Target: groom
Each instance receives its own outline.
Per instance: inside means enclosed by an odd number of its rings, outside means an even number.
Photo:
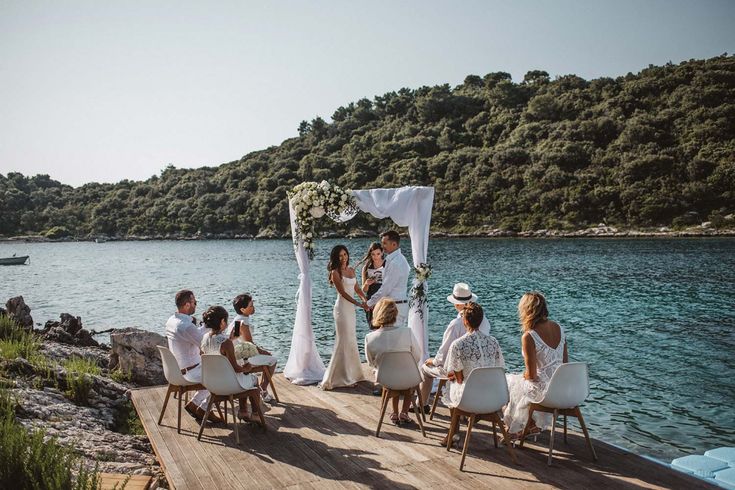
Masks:
[[[394,300],[398,308],[398,316],[396,320],[396,326],[400,327],[406,324],[408,316],[407,285],[410,271],[410,267],[406,259],[402,254],[400,248],[400,237],[398,233],[392,229],[381,234],[381,243],[386,256],[381,286],[371,297],[367,302],[367,304],[371,310],[380,299],[387,297]]]

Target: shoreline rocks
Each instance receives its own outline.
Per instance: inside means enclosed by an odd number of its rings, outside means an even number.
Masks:
[[[47,437],[55,437],[59,443],[72,447],[80,456],[84,465],[92,470],[96,464],[100,472],[149,475],[154,477],[154,488],[168,486],[147,435],[136,435],[131,427],[139,423],[130,399],[130,389],[137,386],[164,383],[160,358],[155,345],[165,341],[160,335],[132,328],[121,329],[111,335],[113,348],[95,343],[88,345],[84,340],[92,335],[82,327],[81,318],[62,313],[60,322],[47,322],[46,329],[34,331],[41,336],[40,350],[32,358],[0,359],[0,382],[16,401],[16,421],[28,429],[43,429]],[[84,358],[97,368],[85,373],[77,372],[67,361],[73,358]],[[30,316],[30,310],[21,299],[14,303]]]
[[[622,229],[602,224],[584,229],[570,230],[545,229],[521,231],[515,231],[483,226],[472,232],[459,233],[443,230],[430,231],[430,238],[575,238],[666,237],[735,237],[735,228],[713,228],[711,222],[705,222],[699,225],[675,230],[665,226],[639,229]],[[229,233],[199,233],[192,235],[175,234],[146,236],[137,235],[106,237],[99,243],[110,241],[178,241],[209,240],[269,240],[292,239],[290,232],[280,232],[270,229],[260,230],[257,235]],[[0,242],[83,242],[96,241],[96,237],[68,237],[57,239],[52,239],[39,235],[24,235],[26,236],[0,237]],[[320,238],[366,238],[377,237],[380,232],[361,229],[355,229],[342,234],[335,231],[325,231]]]

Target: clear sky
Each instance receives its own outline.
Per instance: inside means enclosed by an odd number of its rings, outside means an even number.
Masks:
[[[224,163],[297,135],[298,122],[320,116],[328,120],[338,106],[394,90],[446,83],[459,85],[466,75],[506,70],[519,82],[528,70],[542,69],[554,76],[573,73],[588,79],[637,72],[644,67],[735,52],[735,1],[624,0],[532,1],[264,1],[66,1],[0,0],[0,174],[16,171],[29,175],[44,173],[66,184],[146,179],[170,164],[185,168]]]

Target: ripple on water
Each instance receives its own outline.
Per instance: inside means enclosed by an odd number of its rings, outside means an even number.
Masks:
[[[735,424],[731,407],[735,405],[735,309],[731,297],[735,281],[735,239],[572,240],[438,239],[430,241],[429,258],[434,271],[429,288],[429,344],[432,354],[438,348],[444,328],[457,313],[445,299],[456,281],[470,282],[488,315],[510,372],[521,372],[523,365],[516,309],[519,296],[526,290],[540,290],[547,296],[552,316],[567,330],[570,359],[589,362],[591,395],[582,410],[595,437],[665,460],[719,446],[735,446]],[[183,287],[196,291],[200,316],[207,306],[218,304],[231,309],[231,299],[240,292],[255,294],[257,338],[279,358],[280,367],[285,363],[291,340],[298,275],[290,240],[266,241],[225,241],[66,243],[44,244],[0,243],[0,256],[31,254],[31,266],[2,268],[0,298],[23,294],[38,324],[67,312],[81,316],[87,328],[138,326],[163,334],[163,324],[174,309],[173,295]],[[328,362],[334,339],[332,312],[336,291],[326,286],[326,259],[331,246],[345,242],[354,258],[363,254],[371,240],[325,240],[318,242],[317,256],[312,265],[313,293],[313,325],[319,354]],[[358,339],[368,332],[363,314],[358,313]],[[404,253],[410,256],[410,245],[405,244]]]

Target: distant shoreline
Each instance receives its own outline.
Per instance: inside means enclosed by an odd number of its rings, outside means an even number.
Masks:
[[[430,233],[430,238],[597,238],[690,238],[735,237],[735,229],[719,229],[697,226],[681,230],[674,230],[664,227],[653,229],[618,229],[614,227],[599,226],[575,231],[549,230],[538,230],[517,232],[497,229],[479,229],[472,233],[459,233],[436,231]],[[292,235],[273,232],[267,232],[256,235],[226,233],[216,234],[207,233],[187,236],[180,235],[103,237],[66,237],[53,239],[38,235],[25,235],[9,237],[0,237],[0,242],[48,243],[63,242],[154,241],[240,240],[257,240],[290,239]],[[321,238],[325,239],[342,238],[352,239],[377,237],[378,232],[362,230],[356,230],[345,235],[336,233],[325,233]]]

